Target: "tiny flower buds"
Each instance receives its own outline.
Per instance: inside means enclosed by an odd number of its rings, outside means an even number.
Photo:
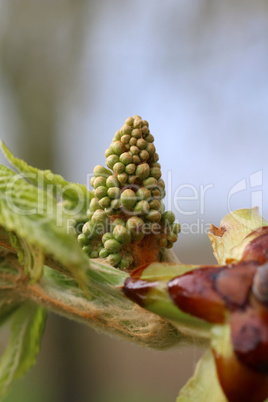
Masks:
[[[163,202],[165,184],[161,177],[161,167],[158,161],[159,157],[153,144],[154,138],[150,133],[148,122],[137,115],[128,118],[122,128],[116,132],[110,147],[105,151],[106,163],[112,172],[99,165],[94,168],[94,176],[90,182],[94,188],[93,192],[94,196],[90,203],[87,214],[89,221],[84,224],[83,233],[78,236],[78,240],[86,253],[92,258],[105,258],[108,264],[123,270],[130,270],[140,265],[154,261],[160,261],[165,248],[171,248],[176,240],[181,226],[174,223],[175,217],[173,213],[165,210]]]

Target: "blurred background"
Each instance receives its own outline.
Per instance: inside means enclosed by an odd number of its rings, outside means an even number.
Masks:
[[[162,167],[163,178],[168,184],[166,207],[174,211],[178,220],[182,225],[182,233],[174,249],[181,260],[188,263],[215,263],[207,236],[210,222],[218,226],[222,217],[234,209],[258,206],[263,216],[268,217],[268,73],[268,3],[264,0],[230,0],[223,2],[219,0],[169,0],[165,1],[117,0],[75,0],[1,0],[0,6],[0,136],[17,156],[40,168],[49,168],[69,180],[84,183],[96,164],[105,164],[104,150],[109,146],[115,131],[121,127],[128,116],[139,114],[149,122]],[[178,391],[192,373],[201,352],[195,348],[168,352],[151,352],[96,333],[88,327],[77,324],[50,314],[48,320],[41,354],[36,367],[22,380],[17,382],[6,402],[47,402],[91,401],[96,402],[164,402],[175,401]]]

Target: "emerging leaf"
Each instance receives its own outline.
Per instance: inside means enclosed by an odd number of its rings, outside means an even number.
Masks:
[[[217,402],[228,402],[225,396],[223,393],[218,380],[216,368],[215,363],[212,352],[208,349],[197,365],[194,375],[181,390],[177,399],[177,402]]]
[[[49,170],[41,170],[28,165],[27,163],[20,159],[15,157],[2,141],[1,146],[2,150],[7,159],[14,167],[18,169],[22,176],[29,182],[33,184],[43,191],[50,192],[57,199],[61,198],[65,201],[69,203],[69,209],[76,213],[76,215],[86,218],[86,213],[89,203],[93,196],[93,194],[82,184],[67,182],[62,176],[54,174]]]
[[[36,247],[44,253],[49,254],[66,266],[79,281],[81,285],[86,281],[84,273],[88,266],[88,259],[79,246],[73,233],[68,233],[68,229],[69,221],[67,216],[60,205],[58,205],[54,197],[49,193],[41,190],[22,179],[20,176],[4,166],[0,165],[0,223],[6,230],[14,232],[19,238],[23,239],[24,249],[24,258],[27,262],[27,253],[30,247],[32,248],[31,256],[35,252],[35,256],[40,262],[40,253],[37,257],[36,251]],[[40,266],[39,261],[36,266]]]
[[[46,313],[44,309],[31,303],[23,303],[18,309],[14,311],[11,317],[12,321],[11,326],[11,333],[8,345],[0,361],[0,398],[4,397],[15,380],[24,375],[29,368],[36,363],[36,358],[39,352],[46,319]]]
[[[233,212],[224,217],[221,222],[219,229],[212,224],[208,236],[211,242],[215,257],[220,265],[235,261],[240,261],[245,245],[250,239],[245,240],[247,236],[257,229],[268,225],[267,221],[259,215],[257,207],[252,209],[241,209]]]

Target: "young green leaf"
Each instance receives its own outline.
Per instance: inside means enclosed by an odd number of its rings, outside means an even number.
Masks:
[[[52,193],[57,199],[61,198],[69,204],[68,206],[65,204],[66,209],[69,209],[78,216],[86,218],[86,213],[89,203],[93,196],[91,192],[82,184],[67,182],[62,176],[54,174],[49,170],[41,170],[28,165],[27,163],[13,155],[12,153],[2,141],[1,143],[1,147],[4,154],[7,159],[12,165],[18,169],[22,176],[26,178],[31,183],[41,189]]]
[[[32,283],[40,279],[43,273],[43,269],[45,256],[41,249],[28,243],[25,239],[21,239],[17,237],[14,233],[10,232],[9,234],[10,240],[11,245],[16,249],[18,257],[18,261],[24,268],[25,275],[29,275]]]
[[[65,212],[50,193],[41,190],[24,180],[20,176],[4,166],[0,165],[0,223],[6,230],[16,232],[14,233],[31,247],[30,259],[33,254],[34,250],[38,249],[37,262],[34,266],[35,273],[39,271],[43,255],[39,254],[40,250],[44,253],[49,254],[66,266],[82,285],[86,279],[84,272],[88,266],[88,259],[80,247],[73,233],[67,233],[73,228]]]
[[[29,303],[24,303],[12,314],[11,333],[8,345],[0,361],[0,398],[5,396],[13,382],[24,374],[30,367],[36,363],[36,359],[39,352],[46,319],[46,313],[44,309],[36,305]]]
[[[177,399],[177,402],[206,402],[210,401],[217,402],[228,402],[220,386],[217,376],[216,368],[215,363],[212,352],[209,348],[203,356],[199,362],[196,368],[194,375],[181,390]]]
[[[21,303],[10,300],[9,290],[1,290],[0,305],[0,326],[2,326],[10,317],[19,306],[20,304]]]

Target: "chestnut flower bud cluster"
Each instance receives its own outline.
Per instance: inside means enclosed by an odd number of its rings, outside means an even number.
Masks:
[[[106,164],[109,169],[99,165],[94,168],[94,175],[91,179],[90,183],[93,187],[94,198],[92,199],[87,213],[88,219],[78,237],[79,243],[90,258],[104,258],[110,265],[124,269],[132,269],[145,261],[146,250],[153,248],[155,252],[152,258],[159,261],[164,248],[171,248],[176,240],[181,226],[176,222],[174,214],[170,211],[165,211],[165,207],[162,201],[165,195],[165,185],[161,177],[161,165],[157,162],[159,158],[154,145],[154,138],[150,132],[148,122],[137,115],[128,118],[122,128],[116,132],[110,147],[105,151]]]

